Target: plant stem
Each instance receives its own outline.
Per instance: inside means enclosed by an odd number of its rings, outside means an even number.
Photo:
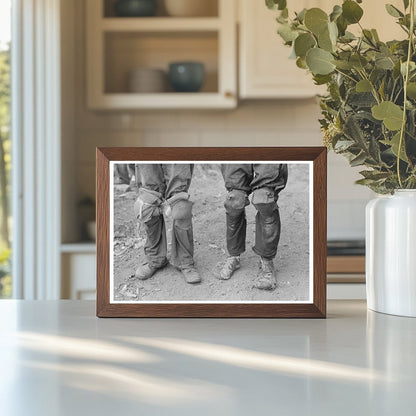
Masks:
[[[360,74],[364,80],[368,81],[368,82],[370,85],[372,94],[378,105],[379,103],[380,105],[380,99],[378,95],[378,93],[374,85],[369,78],[366,73],[364,68],[362,66],[362,71],[360,71]]]
[[[414,19],[414,0],[410,0],[410,27],[409,34],[408,51],[406,63],[406,70],[404,78],[404,96],[403,113],[402,124],[400,132],[400,137],[398,149],[397,160],[397,170],[398,180],[400,188],[404,188],[403,187],[400,170],[400,159],[405,133],[407,117],[406,115],[407,107],[407,86],[409,78],[409,73],[410,65],[412,54],[413,47],[414,29],[415,24]]]
[[[335,71],[344,76],[347,78],[348,78],[355,83],[359,82],[354,78],[338,69],[339,68],[335,68]]]

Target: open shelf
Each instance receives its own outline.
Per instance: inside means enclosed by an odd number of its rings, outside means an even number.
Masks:
[[[102,31],[110,32],[115,31],[119,32],[126,31],[150,32],[187,31],[192,31],[196,32],[201,31],[212,31],[220,29],[220,20],[214,17],[200,18],[185,18],[159,17],[151,18],[119,18],[110,18],[102,19],[101,24]]]
[[[186,17],[186,19],[193,19],[197,17],[218,17],[219,13],[219,0],[204,0],[203,9],[205,10],[194,17]],[[117,0],[99,0],[103,6],[103,10],[102,17],[108,19],[116,16],[115,11],[115,4]],[[141,20],[146,19],[152,19],[160,17],[175,18],[175,17],[169,15],[168,10],[165,3],[171,0],[157,0],[157,12],[155,17],[140,17]],[[135,18],[129,17],[119,17],[124,20],[134,19]]]
[[[169,93],[147,94],[106,94],[101,97],[99,103],[94,107],[102,109],[111,109],[115,108],[128,110],[129,109],[201,109],[235,108],[235,103],[233,97],[224,96],[223,97],[216,93]]]
[[[226,109],[235,108],[237,104],[236,67],[236,14],[235,3],[228,0],[210,0],[215,6],[216,12],[210,17],[168,17],[163,8],[163,1],[159,1],[159,11],[156,17],[114,17],[114,0],[90,0],[86,3],[87,11],[87,79],[88,107],[96,110],[143,109],[167,109],[171,108],[196,109]],[[177,93],[167,82],[165,87],[160,77],[160,70],[164,71],[167,76],[170,63],[184,61],[202,62],[205,69],[205,79],[201,91],[189,93]],[[137,88],[129,88],[129,77],[132,72],[143,69],[159,69],[158,87],[141,88],[140,92],[161,90],[154,93],[137,93]]]
[[[95,242],[85,241],[86,242],[68,243],[62,243],[60,249],[61,253],[72,254],[80,253],[85,254],[95,254],[96,252],[96,246]]]
[[[206,76],[200,92],[190,94],[194,96],[204,93],[218,93],[218,41],[216,32],[193,33],[183,32],[144,33],[130,32],[113,32],[105,34],[104,43],[105,65],[105,83],[104,90],[105,94],[131,94],[128,87],[128,79],[130,71],[139,68],[149,68],[163,70],[167,74],[170,63],[180,61],[198,61],[204,64]],[[154,95],[175,93],[167,82],[166,90]],[[191,93],[180,93],[173,100],[185,98]]]

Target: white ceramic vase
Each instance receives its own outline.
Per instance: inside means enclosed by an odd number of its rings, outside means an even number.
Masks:
[[[396,315],[416,317],[416,190],[398,190],[391,196],[381,196],[369,202],[366,209],[366,275],[367,305],[369,309],[379,312]]]

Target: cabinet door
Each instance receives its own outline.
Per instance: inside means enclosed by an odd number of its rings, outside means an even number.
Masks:
[[[314,85],[309,74],[298,68],[293,60],[289,58],[291,51],[283,42],[277,34],[276,12],[268,10],[263,1],[243,0],[238,0],[240,20],[240,50],[239,54],[240,66],[240,98],[301,98],[314,96],[318,93],[323,93],[325,90]],[[379,0],[366,0],[361,5],[365,11],[361,24],[367,28],[376,28],[382,40],[400,39],[404,38],[404,33],[396,23],[394,18],[388,15],[385,8],[385,4]],[[319,7],[329,13],[332,9],[334,4],[342,4],[341,0],[298,0],[295,5],[289,6],[291,11],[299,11],[304,8]],[[388,2],[395,5],[400,9],[404,8],[402,0],[392,0]],[[361,31],[358,25],[353,25],[348,29],[357,34]]]
[[[284,45],[282,40],[277,34],[276,12],[268,10],[264,1],[252,0],[239,0],[240,26],[240,47],[239,51],[240,77],[240,98],[299,98],[312,97],[319,93],[322,89],[314,85],[310,74],[296,66],[295,61],[289,58],[292,50]],[[332,9],[331,2],[327,0],[297,0],[296,5],[296,10],[313,7],[320,7],[326,10]]]
[[[65,253],[62,257],[62,298],[76,300],[91,300],[95,299],[96,285],[96,255],[92,253]]]

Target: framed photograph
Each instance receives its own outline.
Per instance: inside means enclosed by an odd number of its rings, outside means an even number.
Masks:
[[[326,166],[327,150],[323,147],[166,148],[97,148],[97,317],[171,317],[322,318],[326,317]]]

